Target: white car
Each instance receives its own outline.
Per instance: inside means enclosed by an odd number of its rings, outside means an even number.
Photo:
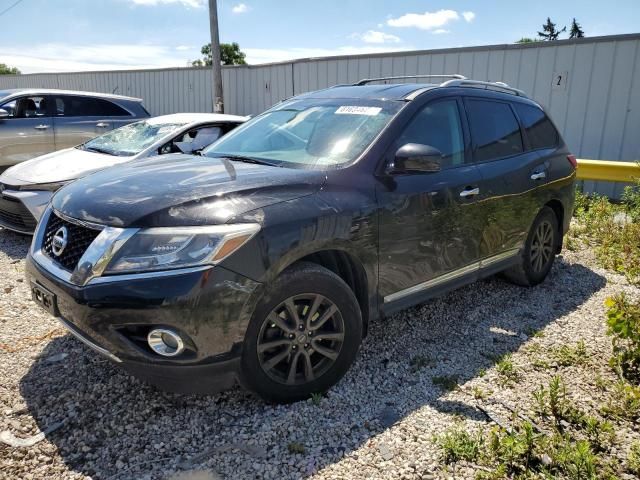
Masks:
[[[0,177],[0,226],[19,233],[31,234],[54,192],[67,183],[99,170],[118,164],[156,155],[171,153],[196,153],[249,118],[240,116],[202,113],[181,113],[150,118],[126,125],[74,147],[54,152],[23,162],[8,169]]]

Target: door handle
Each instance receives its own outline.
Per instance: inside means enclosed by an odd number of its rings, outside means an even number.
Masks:
[[[479,187],[471,188],[468,187],[460,193],[460,197],[466,198],[468,197],[472,197],[479,194],[480,192]]]
[[[37,130],[45,130],[49,128],[49,126],[47,125],[42,124],[34,127]]]
[[[96,124],[96,127],[104,128],[109,127],[109,123],[104,122],[100,122]]]
[[[536,172],[530,175],[531,180],[538,180],[545,179],[546,177],[546,172],[544,171],[539,171],[541,172]]]

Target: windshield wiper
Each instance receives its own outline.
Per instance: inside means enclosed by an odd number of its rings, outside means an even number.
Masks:
[[[265,165],[277,167],[279,165],[257,158],[239,155],[223,155],[225,154],[213,158],[226,158],[233,161],[238,161],[246,163]]]
[[[105,154],[113,156],[116,156],[116,153],[112,151],[96,147],[92,147],[84,146],[84,150]]]

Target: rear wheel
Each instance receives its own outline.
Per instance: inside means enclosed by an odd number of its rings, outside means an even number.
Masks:
[[[535,286],[545,279],[552,267],[560,240],[558,220],[553,210],[545,206],[535,219],[529,232],[522,254],[520,264],[504,272],[505,276],[514,283],[525,286]]]
[[[354,360],[361,341],[362,329],[361,313],[355,296],[346,283],[331,271],[312,263],[301,263],[285,271],[266,292],[255,311],[245,337],[242,360],[241,380],[244,385],[268,401],[287,402],[308,398],[312,393],[325,391],[337,382],[346,372]]]

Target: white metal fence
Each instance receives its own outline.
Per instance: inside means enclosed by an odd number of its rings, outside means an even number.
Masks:
[[[225,112],[245,115],[259,113],[279,101],[293,95],[342,83],[352,83],[362,78],[401,75],[459,73],[478,80],[503,81],[524,91],[547,108],[573,152],[581,158],[631,161],[640,159],[640,34],[632,34],[519,45],[514,44],[381,54],[306,59],[265,65],[224,67],[223,73]],[[136,71],[91,72],[0,76],[0,88],[39,87],[72,89],[116,93],[144,98],[146,106],[153,115],[185,111],[212,111],[212,79],[210,70],[205,68],[177,68]],[[622,185],[605,182],[585,182],[585,188],[614,197],[620,196]]]

